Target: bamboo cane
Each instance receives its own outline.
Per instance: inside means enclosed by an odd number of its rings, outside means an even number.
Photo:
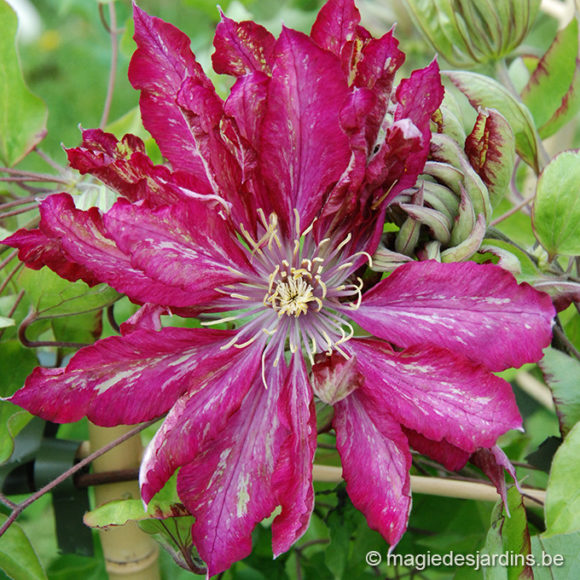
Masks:
[[[455,480],[447,478],[417,476],[411,475],[411,489],[413,493],[441,496],[462,499],[471,499],[496,502],[500,497],[494,487],[485,483]],[[314,464],[313,480],[333,483],[342,481],[342,469],[338,467]],[[538,507],[545,502],[546,491],[527,487],[521,487],[524,498],[524,504]]]
[[[153,539],[139,528],[136,522],[129,522],[124,525],[99,531],[109,580],[160,580],[158,560],[159,549]],[[93,462],[93,471],[98,472],[137,468],[140,463],[142,448],[139,436],[135,436],[106,453]],[[120,499],[138,499],[140,495],[138,481],[127,481],[102,485],[94,487],[96,505]],[[91,449],[98,449],[132,429],[131,425],[111,428],[104,428],[90,424],[89,431]]]

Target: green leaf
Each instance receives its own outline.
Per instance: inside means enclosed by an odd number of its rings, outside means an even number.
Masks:
[[[28,154],[44,137],[46,133],[47,110],[43,101],[29,91],[23,79],[15,43],[16,34],[18,25],[16,15],[12,8],[4,1],[0,0],[0,160],[4,165],[11,166],[15,164]]]
[[[349,502],[340,502],[338,506],[329,512],[326,522],[330,531],[330,543],[325,552],[325,559],[327,567],[334,575],[338,579],[342,578],[349,558],[351,535],[352,536],[357,524],[353,505]]]
[[[532,223],[536,237],[552,258],[557,254],[572,255],[580,255],[580,187],[580,151],[566,151],[554,157],[541,174],[538,180],[535,200],[532,217]]]
[[[15,322],[13,318],[3,317],[5,316],[0,316],[0,329],[10,327],[15,325]]]
[[[25,379],[38,363],[37,359],[32,350],[23,347],[18,340],[8,340],[0,344],[0,367],[2,371],[0,375],[0,396],[5,397],[11,396],[17,389],[23,386]],[[0,464],[6,462],[12,454],[14,447],[14,439],[17,435],[31,419],[32,415],[11,403],[3,401],[0,404]]]
[[[536,126],[540,127],[549,121],[560,106],[564,97],[571,86],[576,67],[576,58],[578,50],[578,24],[576,18],[573,18],[566,28],[559,31],[551,46],[541,59],[521,94],[522,100],[529,109],[535,121]]]
[[[524,558],[518,558],[513,565],[506,565],[499,560],[496,566],[484,569],[484,577],[488,580],[517,580],[521,578],[532,578],[531,569],[524,565],[526,556],[531,552],[530,538],[527,525],[527,519],[522,497],[517,488],[513,487],[508,490],[507,494],[509,513],[508,517],[503,502],[499,501],[492,512],[491,525],[487,537],[484,552],[488,554],[501,554],[508,553],[522,555]]]
[[[72,283],[61,278],[46,267],[38,271],[30,269],[24,269],[17,280],[26,290],[29,298],[40,318],[49,318],[86,313],[101,309],[113,303],[120,296],[118,292],[103,284],[91,288],[85,282],[79,281]]]
[[[553,135],[565,125],[573,119],[580,110],[580,61],[577,61],[576,66],[571,84],[563,98],[559,107],[548,121],[538,129],[540,136],[544,139]]]
[[[106,577],[105,564],[103,559],[79,556],[74,554],[65,554],[50,562],[47,572],[50,580],[101,580]]]
[[[6,532],[0,539],[0,569],[10,578],[21,580],[46,580],[47,576],[28,538],[20,526],[15,522],[10,526]],[[7,518],[5,514],[0,514],[0,524],[3,524]]]
[[[561,431],[564,436],[580,421],[580,391],[578,387],[580,383],[580,362],[560,351],[553,348],[549,348],[544,351],[544,356],[539,363],[547,383],[552,391],[560,424]]]
[[[174,474],[163,487],[149,502],[146,511],[140,499],[119,500],[108,502],[85,514],[84,521],[87,526],[97,528],[122,525],[131,520],[140,521],[152,518],[162,519],[172,517],[189,516],[189,513],[178,498],[176,488],[177,474]]]
[[[520,157],[537,172],[539,171],[537,156],[538,152],[538,142],[533,119],[527,107],[516,100],[505,88],[492,78],[481,74],[463,71],[442,71],[442,74],[446,75],[460,91],[464,93],[474,108],[483,107],[489,109],[495,109],[505,117],[512,129],[515,136],[516,150]]]
[[[115,500],[104,504],[85,514],[83,521],[88,527],[102,529],[115,526],[120,526],[125,524],[129,521],[137,521],[150,518],[144,508],[143,503],[140,499],[130,499],[126,500]]]
[[[580,567],[580,534],[574,533],[575,534],[558,535],[549,537],[541,536],[534,536],[531,541],[532,545],[532,553],[534,557],[536,565],[534,568],[534,580],[577,580]]]
[[[546,492],[545,511],[547,530],[544,537],[580,531],[580,488],[577,484],[580,480],[580,464],[578,460],[580,453],[580,424],[576,424],[557,451],[552,462],[551,471]]]
[[[194,571],[196,573],[201,574],[205,572],[205,567],[203,563],[200,559],[192,542],[191,531],[191,527],[194,521],[193,516],[170,518],[163,520],[148,518],[139,522],[139,527],[147,533],[153,536],[170,555],[173,559],[180,567]]]

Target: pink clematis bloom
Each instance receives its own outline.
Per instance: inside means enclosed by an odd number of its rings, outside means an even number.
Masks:
[[[475,453],[489,473],[507,463],[494,446],[499,435],[522,424],[510,386],[491,372],[538,360],[551,339],[551,300],[494,265],[408,263],[365,292],[358,274],[378,246],[386,206],[404,189],[413,185],[428,156],[431,114],[439,107],[443,93],[436,62],[394,86],[394,76],[404,59],[391,32],[375,40],[361,25],[353,0],[330,0],[322,9],[309,36],[285,28],[278,39],[254,22],[236,23],[222,15],[215,37],[214,70],[237,78],[228,98],[222,101],[190,51],[188,38],[174,27],[134,7],[136,50],[129,72],[132,85],[141,91],[142,118],[170,165],[154,166],[137,136],[120,140],[99,130],[84,131],[82,146],[67,151],[72,168],[95,176],[121,196],[108,211],[77,209],[69,194],[53,195],[42,202],[39,229],[18,232],[4,242],[20,250],[20,258],[34,269],[46,265],[66,279],[108,284],[143,306],[118,335],[81,349],[64,369],[37,368],[11,400],[43,418],[58,422],[76,421],[85,416],[98,425],[132,424],[167,415],[145,454],[140,477],[143,500],[148,503],[177,469],[178,496],[194,517],[193,540],[211,576],[250,554],[252,528],[279,507],[271,528],[274,555],[284,552],[306,531],[313,506],[312,469],[316,440],[315,397],[334,407],[334,427],[348,493],[373,528],[394,546],[405,532],[410,506],[410,445],[457,470]],[[161,327],[160,314],[202,316],[204,328]],[[234,322],[235,330],[212,328],[222,322]],[[354,324],[367,332],[355,337]]]

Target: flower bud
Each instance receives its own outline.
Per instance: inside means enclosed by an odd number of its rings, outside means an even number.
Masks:
[[[357,369],[356,364],[356,357],[346,359],[338,353],[335,353],[330,356],[323,354],[316,355],[315,359],[315,363],[312,368],[312,385],[315,395],[321,400],[329,405],[333,405],[346,397],[353,391],[361,385],[364,379]]]
[[[511,53],[525,38],[532,26],[541,0],[505,0],[493,2],[476,2],[472,0],[405,0],[405,4],[414,22],[437,53],[455,67],[462,68],[472,67],[479,63],[494,62]]]

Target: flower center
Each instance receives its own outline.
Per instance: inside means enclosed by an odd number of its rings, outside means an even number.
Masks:
[[[314,295],[314,289],[311,283],[312,279],[311,273],[307,270],[303,268],[297,269],[292,267],[289,272],[285,270],[280,271],[278,267],[270,277],[270,288],[264,299],[264,304],[269,305],[277,312],[279,317],[285,314],[297,318],[302,314],[308,313],[310,303],[316,303],[318,312],[322,307],[322,303],[320,299]]]

